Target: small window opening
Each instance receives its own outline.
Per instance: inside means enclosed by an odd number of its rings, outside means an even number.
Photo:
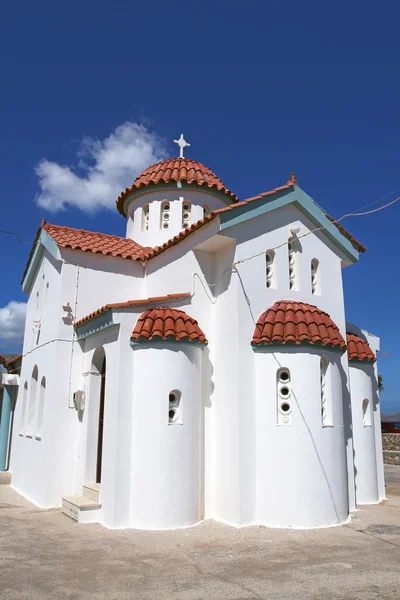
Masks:
[[[275,255],[274,251],[269,250],[265,253],[266,269],[266,288],[275,288],[275,267],[274,263]]]
[[[209,205],[205,204],[207,205],[204,205],[203,210],[203,215],[205,216],[209,214],[210,213],[210,209]]]
[[[333,426],[332,401],[330,386],[330,366],[328,358],[326,356],[322,356],[320,362],[320,383],[321,405],[321,420],[322,426],[326,426],[328,427]]]
[[[166,229],[169,227],[170,211],[171,206],[169,201],[164,201],[161,206],[161,227],[162,229]]]
[[[368,399],[364,399],[362,403],[363,424],[364,427],[371,427],[372,424],[371,419],[370,408],[370,404]]]
[[[181,396],[181,392],[178,390],[174,390],[169,393],[169,403],[168,420],[169,424],[175,424],[177,423],[182,424]]]
[[[281,426],[286,425],[292,425],[291,408],[291,380],[290,371],[286,368],[278,369],[277,376],[277,424]]]
[[[148,231],[149,227],[149,204],[145,204],[142,209],[142,231]]]
[[[191,226],[191,205],[188,201],[184,201],[182,205],[182,227],[185,229]]]
[[[288,251],[289,273],[289,286],[290,290],[297,290],[296,272],[296,260],[295,245],[295,241],[289,239],[288,246]]]
[[[316,258],[311,261],[311,288],[312,294],[316,294],[320,293],[319,284],[319,262]]]

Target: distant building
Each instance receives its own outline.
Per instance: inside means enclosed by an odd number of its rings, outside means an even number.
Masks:
[[[382,415],[381,419],[381,423],[382,433],[400,433],[400,412],[389,415]]]

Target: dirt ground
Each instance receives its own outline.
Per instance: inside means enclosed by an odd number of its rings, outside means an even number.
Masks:
[[[79,525],[58,510],[40,510],[21,497],[7,485],[0,485],[0,595],[1,599],[58,600],[129,600],[133,599],[154,600],[295,600],[339,600],[400,599],[400,467],[393,467],[388,477],[388,488],[394,495],[378,506],[363,507],[353,514],[351,523],[336,528],[302,531],[270,529],[263,527],[249,527],[237,529],[210,521],[190,529],[165,532],[148,532],[133,530],[108,530],[99,525]]]

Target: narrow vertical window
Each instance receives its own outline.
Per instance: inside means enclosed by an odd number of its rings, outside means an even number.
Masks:
[[[319,262],[316,258],[311,261],[311,288],[312,294],[320,294],[320,287],[319,266]]]
[[[182,228],[185,229],[191,226],[191,206],[190,202],[186,201],[184,201],[182,205]]]
[[[292,421],[291,414],[292,413],[291,406],[291,380],[290,371],[285,368],[280,368],[277,373],[277,425],[291,425]]]
[[[148,231],[149,227],[149,204],[144,204],[142,210],[142,231]]]
[[[170,211],[170,202],[168,201],[163,201],[161,205],[161,213],[160,226],[162,229],[166,229],[169,227]]]
[[[332,403],[330,384],[330,367],[328,358],[324,356],[320,361],[320,381],[321,403],[321,420],[322,426],[333,426]]]
[[[266,288],[276,288],[275,281],[275,267],[274,263],[275,255],[274,251],[269,250],[265,253],[266,271]]]
[[[36,400],[38,377],[38,369],[36,365],[33,370],[31,378],[30,395],[28,413],[27,425],[26,436],[32,436],[33,434],[34,421],[36,408]]]
[[[288,251],[289,273],[289,286],[290,290],[297,290],[296,263],[295,240],[289,240],[288,245]]]
[[[28,390],[28,384],[26,381],[23,388],[22,403],[21,411],[20,430],[20,435],[23,435],[25,432],[26,418],[27,414]]]
[[[210,213],[210,209],[209,205],[205,204],[203,208],[203,216],[205,216],[209,214]]]
[[[45,399],[46,385],[46,381],[45,377],[42,377],[40,387],[39,398],[38,415],[36,435],[36,439],[41,439],[42,435],[43,423],[44,415]]]
[[[362,402],[362,406],[363,426],[366,427],[371,427],[372,425],[371,414],[370,403],[368,399],[364,399]]]
[[[182,412],[181,399],[182,395],[179,390],[174,390],[169,393],[168,419],[168,424],[182,424]]]

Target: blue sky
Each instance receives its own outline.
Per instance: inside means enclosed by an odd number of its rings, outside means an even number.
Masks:
[[[107,196],[107,184],[112,191],[120,178],[134,176],[141,165],[136,146],[140,140],[146,158],[177,154],[172,142],[182,131],[192,145],[187,155],[208,164],[241,199],[286,183],[290,172],[295,170],[299,184],[319,203],[336,217],[400,189],[398,141],[399,137],[400,47],[398,32],[399,8],[394,1],[361,7],[347,3],[261,3],[203,2],[199,4],[155,1],[142,8],[131,2],[71,2],[64,4],[39,0],[35,3],[19,2],[3,6],[0,27],[0,62],[2,83],[0,97],[0,132],[2,212],[1,229],[17,232],[25,242],[31,242],[43,215],[52,222],[125,235],[125,221],[114,208],[115,195]],[[358,264],[344,270],[347,318],[382,337],[379,367],[384,379],[383,407],[386,412],[400,410],[397,376],[399,330],[397,314],[399,288],[396,246],[400,209],[400,203],[375,215],[344,220],[343,224],[369,249]],[[30,246],[0,233],[1,268],[0,307],[6,307],[10,301],[27,301],[18,286]],[[20,350],[17,316],[6,332],[7,314],[0,311],[0,352]],[[123,155],[125,149],[131,153],[132,163],[113,180],[112,154]],[[51,212],[57,193],[65,200],[63,211]],[[88,195],[77,177],[91,177]]]

